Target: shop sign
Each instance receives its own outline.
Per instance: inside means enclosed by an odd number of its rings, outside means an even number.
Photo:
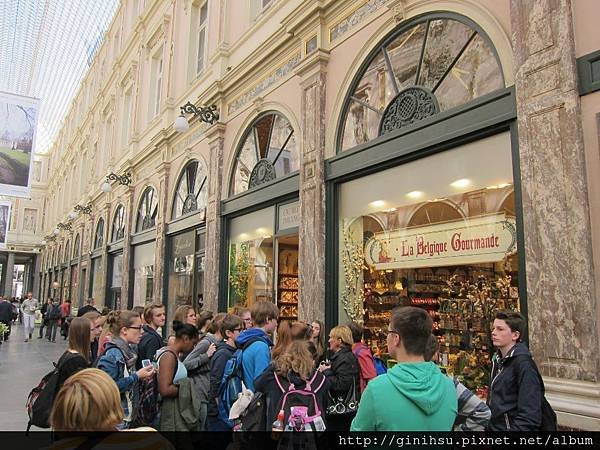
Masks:
[[[368,265],[378,270],[446,266],[461,264],[475,264],[502,261],[506,255],[516,252],[516,226],[514,218],[507,218],[503,213],[421,227],[396,230],[376,233],[365,245],[365,260]]]
[[[278,229],[283,230],[299,227],[300,221],[300,210],[299,201],[279,206]]]

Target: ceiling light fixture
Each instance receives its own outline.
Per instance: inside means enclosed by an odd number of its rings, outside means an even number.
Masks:
[[[464,178],[462,178],[450,183],[451,186],[455,188],[465,188],[471,185],[472,184],[471,180]]]

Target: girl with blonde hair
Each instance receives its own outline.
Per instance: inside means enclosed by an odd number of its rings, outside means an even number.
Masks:
[[[343,405],[348,412],[344,414],[332,414],[328,416],[329,429],[333,431],[349,431],[351,422],[355,415],[357,410],[352,407],[357,407],[360,396],[359,391],[360,384],[359,379],[359,365],[356,357],[351,350],[353,343],[352,333],[349,327],[345,326],[336,326],[331,331],[329,335],[329,349],[333,355],[329,364],[320,363],[319,370],[324,374],[331,384],[330,393],[332,399],[346,399],[351,397],[355,399],[354,405]]]

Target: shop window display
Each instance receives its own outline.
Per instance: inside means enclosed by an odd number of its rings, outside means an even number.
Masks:
[[[193,305],[192,298],[193,294],[194,246],[195,230],[171,237],[169,261],[168,300],[168,309],[167,313],[168,317],[172,317],[179,306],[184,305]]]
[[[434,320],[434,332],[439,341],[441,365],[451,374],[458,376],[470,388],[485,396],[489,380],[489,359],[492,353],[490,329],[495,309],[520,310],[515,202],[509,133],[503,133],[473,143],[342,184],[340,188],[339,268],[340,324],[350,319],[364,323],[366,343],[377,353],[385,355],[386,329],[393,307],[413,305],[426,309]]]
[[[239,306],[249,307],[258,301],[269,301],[277,304],[280,311],[280,318],[284,320],[298,320],[298,236],[293,230],[288,234],[274,235],[275,208],[271,207],[232,220],[230,226],[229,265],[229,290],[228,307]]]
[[[134,246],[133,268],[134,270],[133,306],[143,306],[153,302],[154,264],[156,246],[155,242],[151,242],[145,244]]]
[[[504,87],[504,81],[500,65],[493,49],[478,31],[457,19],[424,17],[394,33],[377,48],[351,88],[342,121],[341,150],[346,150],[374,139],[380,134],[380,124],[386,110],[395,100],[399,100],[397,115],[408,124],[424,117],[418,117],[422,109],[419,103],[419,95],[435,104],[431,113],[442,112]]]

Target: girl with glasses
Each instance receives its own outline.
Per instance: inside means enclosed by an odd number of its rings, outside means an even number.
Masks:
[[[107,318],[107,324],[112,336],[106,346],[104,352],[98,363],[98,368],[106,372],[116,382],[120,392],[122,406],[125,414],[122,422],[118,428],[123,429],[130,428],[132,422],[136,416],[136,411],[139,406],[138,381],[149,377],[155,373],[152,364],[135,371],[137,355],[130,346],[139,343],[143,330],[142,322],[138,314],[131,311],[112,311]]]

